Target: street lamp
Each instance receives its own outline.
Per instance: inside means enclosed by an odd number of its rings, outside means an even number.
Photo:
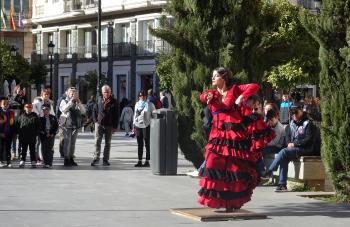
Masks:
[[[50,88],[52,93],[53,88],[52,88],[53,72],[53,66],[52,68],[53,60],[53,53],[55,45],[54,45],[52,41],[50,41],[48,45],[48,49],[50,57]]]
[[[322,0],[314,0],[314,6],[317,13],[318,14],[320,14],[320,10],[322,5]]]

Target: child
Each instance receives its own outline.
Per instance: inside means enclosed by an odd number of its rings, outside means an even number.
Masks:
[[[15,125],[15,129],[18,134],[19,140],[21,144],[22,147],[21,152],[21,160],[19,166],[20,167],[24,167],[25,165],[26,158],[28,146],[30,151],[30,156],[32,168],[36,168],[36,164],[37,160],[35,150],[36,137],[39,135],[41,128],[41,124],[39,118],[36,113],[32,112],[32,108],[33,108],[31,103],[27,104],[25,104],[24,108],[25,112],[20,115],[16,121]]]
[[[53,149],[55,137],[56,133],[57,135],[58,126],[58,122],[55,116],[51,114],[50,115],[51,108],[49,104],[43,104],[42,107],[43,113],[43,117],[40,117],[41,127],[40,137],[41,143],[41,152],[43,156],[44,166],[42,167],[47,168],[52,168],[53,156],[54,152]]]
[[[0,143],[1,145],[0,150],[1,158],[0,156],[1,163],[1,167],[11,167],[11,146],[14,135],[14,122],[15,116],[14,112],[8,109],[9,107],[9,102],[7,99],[3,99],[2,101],[1,99],[1,110],[0,119],[2,120],[0,126],[1,139]]]

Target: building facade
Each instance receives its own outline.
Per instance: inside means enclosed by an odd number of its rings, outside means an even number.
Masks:
[[[166,1],[154,0],[102,0],[101,56],[102,60],[102,73],[110,85],[116,98],[120,100],[124,97],[135,102],[139,90],[157,89],[158,80],[155,71],[156,60],[155,56],[162,51],[166,51],[170,48],[165,42],[151,35],[148,28],[158,28]],[[52,84],[55,100],[70,86],[76,86],[83,102],[87,102],[88,97],[94,92],[88,90],[86,75],[98,71],[97,54],[98,33],[97,28],[97,15],[98,9],[97,0],[34,0],[32,23],[35,46],[31,61],[45,61],[48,67],[53,69]],[[55,45],[53,53],[49,52],[48,45],[50,41]],[[51,83],[49,73],[47,79],[47,85]]]
[[[13,46],[17,48],[18,53],[25,57],[26,59],[30,59],[33,48],[33,42],[31,28],[29,21],[31,17],[32,7],[32,0],[0,0],[0,40],[5,41],[8,45]],[[16,27],[11,26],[11,7],[13,10],[13,19]],[[27,21],[26,26],[23,22]]]

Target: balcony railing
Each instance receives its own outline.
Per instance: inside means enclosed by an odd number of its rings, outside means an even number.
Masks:
[[[77,59],[96,59],[98,51],[97,45],[86,45],[88,46],[68,47],[62,47],[55,50],[55,53],[58,53],[61,61],[72,59],[74,53],[77,54]],[[160,40],[149,40],[145,41],[140,41],[136,43],[136,56],[152,56],[158,53],[169,53],[170,49],[169,44],[164,41]],[[124,57],[130,57],[132,54],[132,46],[135,46],[135,44],[122,42],[124,43],[113,43],[112,47],[113,49],[113,58]],[[47,48],[40,50],[34,50],[33,53],[37,55],[39,59],[44,61],[49,59],[49,52]],[[101,57],[108,57],[108,44],[103,44],[101,47]]]
[[[131,43],[121,42],[123,43],[114,43],[113,46],[113,57],[124,57],[131,56]]]
[[[136,51],[136,55],[141,56],[143,56],[154,55],[158,53],[169,53],[170,47],[168,43],[162,40],[147,40],[143,41],[140,41],[136,43],[137,48]]]
[[[82,8],[82,2],[79,0],[69,0],[65,2],[65,12],[75,11],[77,10],[81,10]]]

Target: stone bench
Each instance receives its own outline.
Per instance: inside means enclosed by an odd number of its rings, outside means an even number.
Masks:
[[[330,183],[327,180],[324,166],[320,156],[301,156],[300,158],[294,161],[289,162],[288,169],[288,188],[294,188],[298,186],[305,186],[316,190],[327,191],[333,190],[329,187]],[[264,160],[267,167],[273,161],[274,155],[265,158]],[[278,178],[279,173],[279,169],[272,174]]]

